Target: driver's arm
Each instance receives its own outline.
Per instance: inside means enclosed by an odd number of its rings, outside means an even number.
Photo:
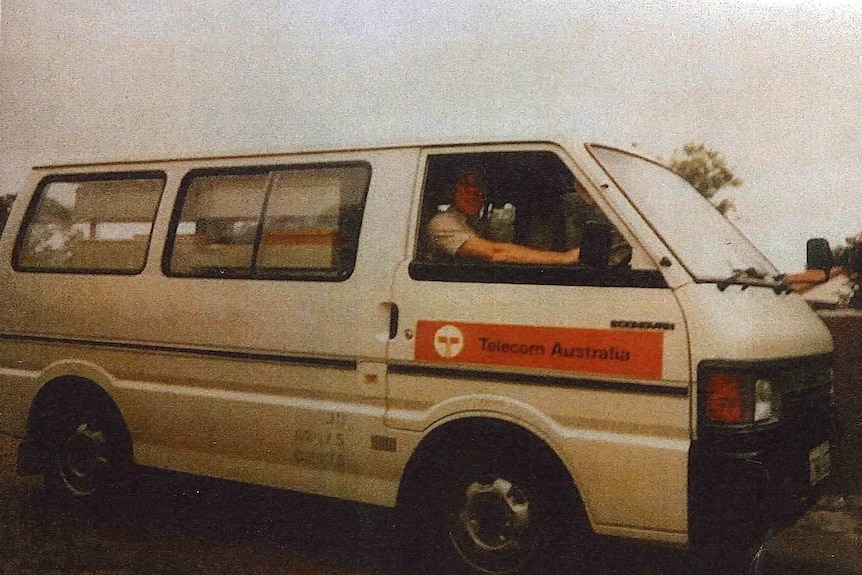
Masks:
[[[485,239],[478,236],[473,236],[463,242],[456,252],[457,256],[477,259],[494,262],[507,263],[541,264],[560,265],[573,265],[579,263],[579,247],[563,252],[536,249],[511,243],[497,242]]]

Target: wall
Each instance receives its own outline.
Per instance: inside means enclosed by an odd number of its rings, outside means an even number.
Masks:
[[[862,312],[849,310],[820,311],[821,318],[825,321],[833,335],[835,346],[835,395],[842,427],[841,442],[837,448],[833,462],[833,488],[836,493],[862,493],[862,423],[862,345]]]

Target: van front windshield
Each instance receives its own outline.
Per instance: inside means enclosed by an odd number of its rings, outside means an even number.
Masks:
[[[701,282],[742,283],[774,286],[783,283],[783,278],[772,264],[755,248],[745,236],[683,178],[660,164],[619,150],[598,146],[590,146],[590,150],[603,168],[671,250],[696,281]]]

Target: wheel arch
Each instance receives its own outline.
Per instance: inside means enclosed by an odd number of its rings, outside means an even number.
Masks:
[[[92,378],[67,372],[47,379],[39,388],[28,410],[24,436],[17,454],[17,472],[21,475],[29,475],[43,472],[45,468],[46,443],[54,431],[59,414],[85,406],[95,407],[116,418],[123,435],[123,439],[131,448],[131,437],[119,407],[107,390]]]
[[[523,573],[542,572],[587,561],[593,532],[578,486],[557,452],[534,429],[495,414],[467,413],[440,423],[427,433],[414,451],[405,469],[396,503],[406,536],[412,537],[411,546],[422,559],[446,566],[446,571],[469,569],[471,573]],[[468,505],[469,494],[497,492],[503,488],[507,505],[528,503],[530,510],[534,502],[539,504],[535,522],[532,513],[523,516],[522,528],[511,527],[521,522],[512,520],[514,507],[506,513],[484,495]]]
[[[547,465],[570,483],[571,491],[581,511],[586,515],[587,511],[577,483],[570,470],[551,443],[532,427],[503,417],[497,414],[470,413],[452,416],[438,423],[427,432],[414,450],[407,462],[399,487],[396,505],[401,506],[408,505],[422,481],[423,475],[435,467],[435,461],[442,461],[455,450],[471,449],[484,452],[528,453],[537,459],[538,464]]]

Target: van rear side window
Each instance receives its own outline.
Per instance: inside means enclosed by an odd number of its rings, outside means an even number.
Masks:
[[[325,166],[265,167],[237,170],[199,170],[189,173],[184,180],[172,223],[170,247],[165,256],[164,270],[167,275],[228,278],[292,279],[340,281],[350,277],[355,263],[360,223],[371,170],[368,164]]]
[[[141,272],[145,265],[153,223],[165,182],[165,175],[160,173],[152,173],[51,176],[40,182],[19,237],[14,260],[15,269],[22,271],[135,274]]]

